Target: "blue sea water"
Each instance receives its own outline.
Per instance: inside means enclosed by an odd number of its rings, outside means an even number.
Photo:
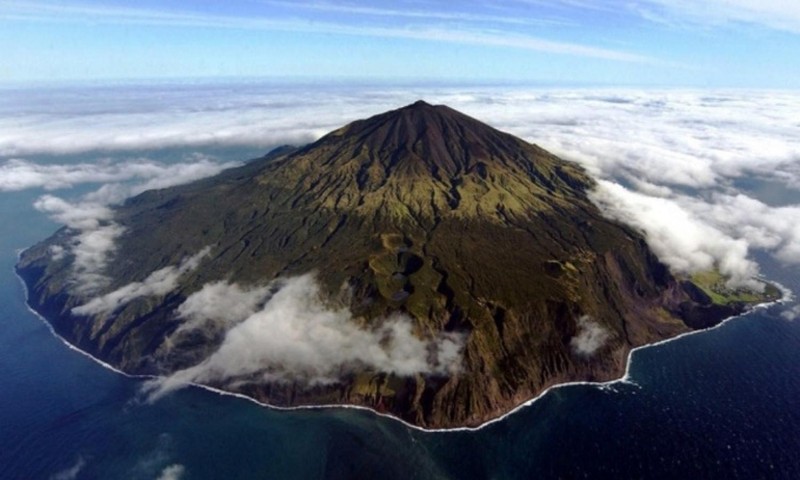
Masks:
[[[630,372],[631,382],[604,386],[570,386],[553,390],[536,402],[501,421],[475,432],[428,433],[410,429],[398,422],[357,410],[274,411],[247,401],[194,388],[184,389],[152,405],[140,402],[138,392],[142,381],[118,375],[64,345],[25,305],[23,288],[13,273],[17,250],[43,239],[58,227],[31,206],[42,191],[0,192],[0,318],[0,479],[157,479],[171,466],[181,466],[183,479],[444,478],[783,478],[800,479],[800,322],[783,320],[780,314],[787,306],[773,306],[727,322],[722,327],[635,352]],[[766,257],[759,259],[766,276],[800,292],[800,269],[779,266]]]

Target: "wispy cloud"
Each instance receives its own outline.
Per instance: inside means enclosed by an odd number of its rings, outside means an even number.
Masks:
[[[54,220],[67,226],[73,233],[66,245],[57,245],[50,251],[55,259],[62,259],[68,253],[73,256],[71,284],[73,292],[80,294],[90,294],[103,288],[110,283],[110,278],[104,273],[107,265],[116,247],[116,241],[126,230],[113,220],[113,211],[108,207],[92,202],[70,202],[51,195],[46,195],[39,198],[34,205],[36,209],[48,214]]]
[[[397,37],[453,43],[516,48],[520,49],[609,60],[614,61],[638,63],[663,63],[653,57],[595,46],[590,46],[574,43],[554,41],[521,34],[502,33],[498,31],[478,31],[450,29],[426,28],[407,29],[375,28],[361,34],[391,37]]]
[[[173,460],[175,448],[175,443],[171,435],[167,433],[162,433],[155,438],[150,440],[154,447],[143,455],[135,464],[132,469],[123,474],[125,478],[136,479],[177,480],[184,478],[187,469],[181,464],[177,463]]]
[[[50,476],[50,480],[72,480],[76,479],[87,463],[83,456],[79,456],[73,465]]]
[[[588,315],[584,315],[577,319],[577,334],[571,338],[570,345],[574,352],[581,356],[588,357],[593,355],[601,348],[602,348],[611,337],[611,333],[604,327],[595,321]]]
[[[265,0],[263,4],[284,8],[298,9],[375,17],[396,17],[429,20],[433,19],[460,22],[470,22],[496,24],[523,25],[566,25],[571,23],[562,19],[541,17],[535,18],[520,15],[508,16],[485,14],[479,14],[459,11],[455,8],[445,11],[432,9],[396,8],[388,8],[376,7],[372,4],[367,5],[313,2],[293,2],[273,1]]]
[[[61,4],[45,2],[25,2],[12,0],[0,6],[0,18],[56,22],[90,21],[96,23],[157,25],[180,27],[195,27],[318,33],[385,38],[401,38],[427,41],[512,48],[557,54],[587,57],[620,62],[649,63],[658,63],[657,59],[643,55],[600,46],[552,40],[521,33],[512,33],[499,29],[486,29],[455,22],[444,26],[437,26],[425,21],[402,26],[380,25],[364,22],[360,24],[322,20],[315,18],[297,18],[296,14],[282,17],[276,13],[254,14],[247,16],[219,15],[173,10],[162,10],[80,4]],[[330,7],[342,9],[360,10],[362,14],[374,11],[374,7]],[[412,13],[405,13],[406,17],[424,19],[425,15]],[[388,10],[389,15],[401,15],[400,11]],[[443,18],[448,14],[439,14],[440,20],[459,20]],[[468,19],[471,14],[460,14],[462,20]]]
[[[782,318],[786,320],[793,321],[800,318],[800,303],[784,310],[780,314]]]
[[[800,4],[791,0],[766,0],[762,1],[742,0],[707,0],[703,1],[691,0],[607,0],[593,1],[571,0],[516,0],[511,3],[527,5],[545,11],[561,11],[570,16],[575,16],[577,12],[589,13],[598,11],[619,16],[630,14],[638,16],[647,21],[677,27],[711,28],[740,26],[745,25],[758,26],[797,33],[800,32]]]
[[[186,471],[185,466],[178,464],[173,464],[164,468],[156,480],[179,480],[183,478]]]
[[[149,189],[162,188],[189,182],[215,174],[226,168],[238,165],[238,162],[218,162],[202,156],[195,157],[195,161],[166,164],[143,159],[135,159],[131,161],[102,161],[98,163],[54,164],[42,164],[21,160],[9,160],[0,166],[0,191],[13,191],[33,188],[62,189],[89,183],[110,182],[76,200],[68,200],[49,194],[39,197],[33,205],[36,209],[47,214],[53,220],[66,226],[73,234],[65,237],[63,243],[51,245],[50,254],[55,262],[71,258],[71,289],[73,293],[89,296],[94,295],[110,284],[110,279],[105,272],[114,255],[117,240],[125,233],[125,228],[116,222],[111,204],[119,203],[129,197]],[[106,297],[107,302],[129,300],[128,296],[147,291],[153,285],[145,284],[118,297]],[[92,306],[97,307],[98,298]]]
[[[735,25],[754,25],[796,33],[800,33],[800,4],[790,0],[767,0],[755,2],[750,0],[708,0],[701,2],[690,0],[643,0],[627,4],[647,19],[672,25],[685,26],[721,27]]]
[[[190,382],[217,385],[233,385],[252,382],[290,382],[304,386],[335,383],[345,376],[364,371],[393,373],[402,376],[425,374],[453,375],[460,369],[464,338],[457,334],[439,334],[433,338],[421,339],[411,318],[401,314],[378,320],[375,325],[362,327],[347,308],[333,306],[324,297],[312,274],[280,280],[271,290],[261,287],[245,288],[232,283],[213,283],[191,295],[179,309],[180,314],[189,320],[190,327],[178,331],[170,343],[195,328],[204,331],[210,322],[227,327],[220,347],[199,364],[150,383],[146,387],[150,399],[155,399]],[[245,300],[234,305],[235,300]]]
[[[95,315],[106,315],[121,307],[135,299],[148,296],[163,296],[177,288],[179,279],[185,274],[194,270],[199,266],[201,262],[211,251],[211,247],[206,247],[199,252],[183,260],[176,266],[168,266],[153,272],[143,280],[127,284],[115,290],[98,297],[94,298],[85,304],[75,307],[71,310],[71,314],[88,316]]]

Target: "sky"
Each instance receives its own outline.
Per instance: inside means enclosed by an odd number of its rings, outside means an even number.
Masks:
[[[618,85],[786,88],[800,88],[800,3],[795,0],[551,0],[463,1],[423,0],[331,1],[237,0],[221,2],[203,0],[163,1],[91,0],[75,1],[3,0],[0,4],[0,48],[4,53],[0,68],[0,84],[65,81],[241,77],[294,78],[328,81],[367,80],[381,82],[495,82],[547,85]]]

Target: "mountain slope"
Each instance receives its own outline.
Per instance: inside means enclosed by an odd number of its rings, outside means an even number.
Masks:
[[[344,403],[369,406],[425,427],[472,426],[499,415],[551,385],[569,380],[606,380],[621,375],[630,348],[690,330],[683,318],[708,325],[742,309],[741,304],[710,309],[694,290],[687,291],[651,253],[640,233],[603,217],[585,193],[594,183],[580,167],[447,107],[419,103],[349,124],[300,149],[284,148],[219,176],[183,186],[143,193],[115,209],[113,221],[124,229],[103,275],[113,280],[100,291],[87,294],[74,287],[74,257],[53,257],[53,244],[68,252],[76,234],[66,229],[24,253],[17,268],[29,287],[31,305],[46,316],[67,340],[128,372],[166,374],[194,366],[214,353],[225,340],[226,329],[210,329],[176,337],[187,320],[177,313],[189,297],[218,281],[253,287],[314,272],[327,306],[346,309],[362,330],[375,329],[398,311],[411,320],[415,337],[432,339],[444,333],[463,340],[458,369],[407,374],[388,373],[369,365],[346,368],[334,382],[275,381],[266,376],[235,382],[218,378],[207,383],[242,392],[278,406]],[[147,282],[152,274],[177,265],[206,248],[211,252],[194,268],[186,268],[173,288],[137,297],[98,314],[74,309],[101,296]]]

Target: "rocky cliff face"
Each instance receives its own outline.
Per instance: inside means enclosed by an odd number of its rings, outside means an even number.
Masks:
[[[176,335],[187,321],[180,308],[189,297],[215,282],[279,289],[273,281],[314,272],[326,304],[346,311],[360,330],[373,331],[398,311],[411,321],[414,337],[428,340],[447,333],[458,339],[458,368],[413,372],[384,371],[372,364],[352,364],[329,382],[308,382],[248,372],[248,378],[207,377],[208,384],[245,393],[275,405],[353,404],[368,406],[425,427],[473,426],[505,412],[552,384],[574,380],[606,380],[620,376],[630,348],[689,330],[682,317],[697,323],[696,302],[649,250],[640,233],[603,217],[585,194],[594,184],[580,167],[449,108],[418,103],[348,125],[301,149],[285,148],[216,177],[180,187],[145,192],[115,209],[112,222],[123,230],[102,275],[110,281],[89,293],[75,285],[75,232],[65,229],[22,254],[18,269],[30,289],[29,303],[51,321],[60,334],[81,348],[128,372],[166,374],[194,366],[217,350],[225,340],[226,328],[196,329],[188,335]],[[137,296],[108,295],[148,283],[155,271],[178,275],[177,281]],[[80,308],[99,298],[114,302],[110,308]],[[208,253],[191,266],[186,260],[204,249]],[[728,315],[741,307],[725,307]],[[273,374],[282,366],[268,365]]]

